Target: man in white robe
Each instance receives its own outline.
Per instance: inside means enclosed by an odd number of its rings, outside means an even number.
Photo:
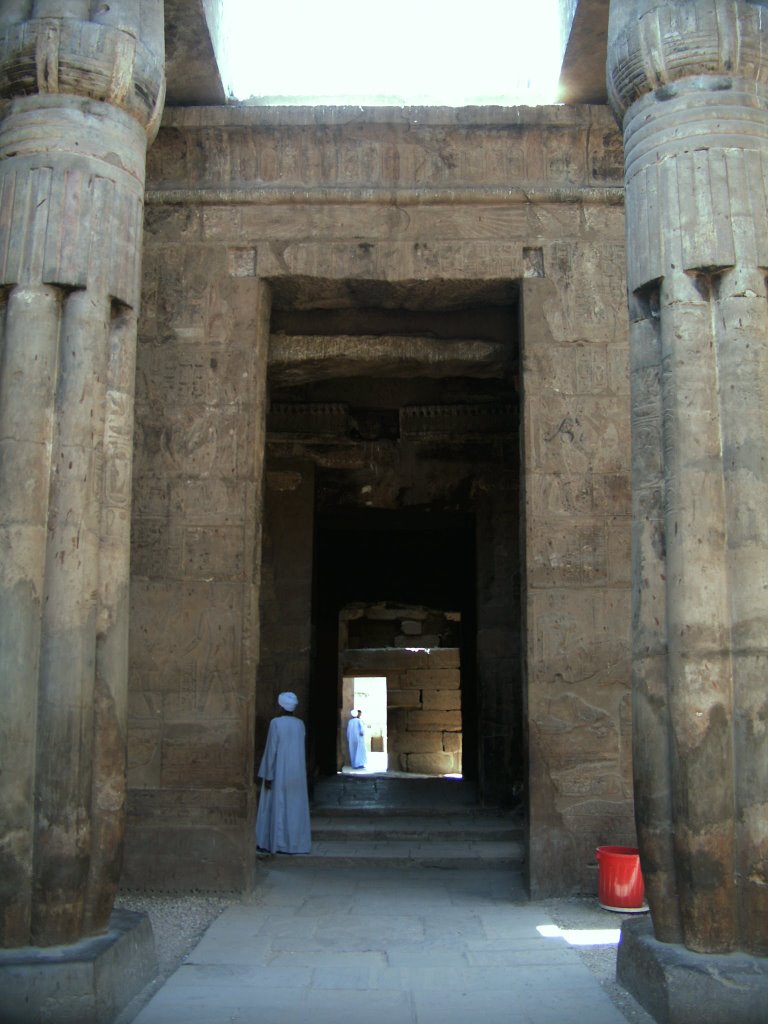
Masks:
[[[305,725],[293,715],[299,700],[293,692],[283,692],[277,698],[283,713],[270,721],[266,745],[257,776],[263,780],[256,819],[256,843],[259,848],[274,853],[307,854],[311,848],[311,832],[305,758]]]
[[[347,726],[347,739],[349,751],[350,764],[353,769],[366,767],[367,761],[364,726],[362,720],[362,712],[358,710],[352,710],[350,719]]]

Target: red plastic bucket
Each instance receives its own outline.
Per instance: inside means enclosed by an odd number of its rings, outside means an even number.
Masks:
[[[640,864],[639,852],[636,848],[620,846],[601,846],[596,849],[599,870],[598,883],[598,897],[600,906],[607,910],[616,911],[625,913],[642,912],[648,909],[644,902],[644,884]]]

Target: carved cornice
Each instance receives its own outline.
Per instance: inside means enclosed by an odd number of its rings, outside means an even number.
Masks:
[[[514,436],[517,432],[515,410],[510,403],[492,404],[466,404],[405,406],[400,411],[400,432],[402,437],[416,438],[437,437],[451,437],[463,440],[481,438]]]
[[[410,188],[328,187],[320,186],[308,188],[250,185],[237,188],[222,189],[205,187],[180,189],[147,188],[145,199],[148,206],[228,206],[251,205],[287,206],[310,205],[374,205],[405,207],[417,206],[464,205],[494,206],[505,205],[571,203],[602,206],[622,206],[624,201],[624,186],[557,188],[491,185],[448,188]]]
[[[345,403],[272,403],[267,416],[267,429],[270,433],[294,435],[329,436],[346,436],[349,428],[349,409]]]
[[[697,76],[712,76],[715,89],[718,79],[738,77],[758,82],[765,75],[768,50],[768,10],[764,15],[762,3],[743,0],[615,0],[611,1],[608,37],[607,78],[609,103],[620,123],[627,111],[642,95],[670,88],[679,80]]]

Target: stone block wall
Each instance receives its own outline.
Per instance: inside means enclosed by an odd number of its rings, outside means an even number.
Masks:
[[[390,770],[416,774],[439,775],[462,772],[462,723],[460,650],[448,647],[429,650],[389,649],[348,649],[340,652],[345,675],[379,675],[387,678],[387,748]]]
[[[344,608],[340,616],[340,648],[418,648],[457,647],[460,639],[461,617],[460,612],[442,611],[422,607],[400,607],[386,602],[373,605],[357,605]]]
[[[462,727],[459,650],[447,648],[429,652],[425,667],[408,667],[387,677],[388,709],[388,745],[391,768],[405,772],[437,775],[462,772]]]
[[[131,620],[129,660],[128,813],[123,884],[178,888],[247,889],[252,883],[253,862],[250,825],[253,819],[254,689],[252,684],[258,650],[258,586],[260,579],[266,334],[257,325],[269,312],[268,293],[228,274],[212,253],[188,243],[189,210],[173,210],[150,229],[144,255],[143,315],[140,321],[136,384],[136,413],[132,532]]]
[[[299,699],[297,715],[306,721],[309,702],[309,681],[307,665],[311,644],[311,611],[313,548],[314,468],[311,463],[297,461],[284,463],[279,469],[267,468],[264,483],[264,523],[260,586],[260,648],[259,685],[256,691],[255,758],[258,767],[265,746],[269,721],[278,712],[277,697],[281,691],[294,691]]]
[[[630,603],[630,460],[628,358],[625,312],[623,241],[604,230],[601,246],[565,252],[555,246],[553,278],[525,281],[526,325],[523,355],[525,387],[524,430],[525,551],[528,688],[527,700],[532,886],[533,893],[561,892],[570,886],[589,892],[596,888],[596,845],[635,845],[632,796]]]

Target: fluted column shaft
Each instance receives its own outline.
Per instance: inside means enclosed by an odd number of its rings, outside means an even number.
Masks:
[[[110,5],[81,0],[12,0],[0,9],[0,285],[3,297],[0,360],[0,693],[0,742],[6,758],[0,778],[0,942],[7,947],[69,943],[107,928],[118,877],[123,825],[132,424],[146,148],[156,129],[163,102],[163,4],[154,0],[111,0]]]
[[[768,602],[768,305],[768,88],[762,84],[762,52],[768,53],[768,28],[755,5],[738,2],[655,3],[612,2],[608,62],[609,93],[624,127],[628,280],[631,313],[633,477],[633,645],[636,815],[641,856],[656,937],[703,953],[741,950],[762,956],[768,953]]]

